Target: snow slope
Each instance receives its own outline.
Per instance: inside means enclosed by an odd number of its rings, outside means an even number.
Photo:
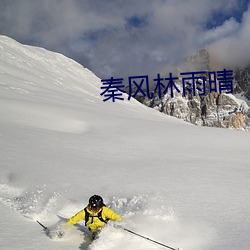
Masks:
[[[79,249],[102,250],[106,249],[137,250],[163,249],[161,247],[109,225],[103,230],[98,240],[91,244],[84,234],[85,229],[83,223],[69,229],[63,239],[51,239],[45,235],[41,227],[36,223],[36,219],[53,228],[59,220],[58,215],[68,218],[84,207],[87,203],[89,196],[96,193],[102,195],[107,205],[123,216],[122,226],[173,247],[180,247],[186,250],[210,250],[214,249],[227,250],[248,250],[250,246],[250,200],[250,158],[249,154],[250,136],[248,132],[199,127],[191,125],[148,108],[134,100],[125,101],[103,102],[101,95],[101,82],[94,74],[80,65],[62,55],[39,48],[22,45],[7,37],[0,36],[0,198],[1,224],[0,249]]]

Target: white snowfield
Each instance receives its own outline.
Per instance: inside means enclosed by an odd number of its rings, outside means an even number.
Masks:
[[[123,217],[121,225],[135,232],[175,248],[181,247],[185,250],[250,250],[250,136],[248,132],[194,126],[148,108],[124,95],[124,101],[103,101],[101,86],[101,80],[88,70],[65,56],[39,48],[22,45],[7,37],[0,35],[0,210],[1,215],[0,232],[0,249],[7,250],[37,249],[128,250],[142,250],[164,249],[163,247],[131,234],[121,229],[114,228],[112,223],[102,230],[99,238],[91,244],[85,233],[84,222],[70,228],[62,239],[49,239],[36,221],[36,219],[53,229],[59,220],[58,215],[68,219],[86,205],[90,196],[94,194],[102,195],[106,204]]]

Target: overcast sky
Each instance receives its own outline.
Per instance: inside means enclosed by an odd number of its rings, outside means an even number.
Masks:
[[[230,66],[250,64],[250,11],[249,0],[0,0],[0,34],[9,36],[23,43],[40,46],[55,51],[60,52],[76,60],[102,78],[135,76],[165,74],[169,72],[186,57],[203,47],[209,47],[220,62]]]

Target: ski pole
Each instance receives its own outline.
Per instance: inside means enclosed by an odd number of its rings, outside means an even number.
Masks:
[[[37,220],[37,223],[40,225],[45,229],[43,230],[47,230],[49,229]]]
[[[130,233],[145,239],[152,242],[167,248],[173,250],[181,250],[178,248],[174,248],[166,245],[162,243],[156,241],[144,236],[134,232],[128,229],[125,228],[121,228],[124,230]]]

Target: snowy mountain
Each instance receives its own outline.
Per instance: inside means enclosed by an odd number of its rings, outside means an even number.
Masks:
[[[140,102],[165,114],[173,116],[196,125],[212,127],[229,128],[245,130],[249,130],[250,126],[250,112],[248,95],[249,89],[249,68],[242,70],[233,70],[235,79],[233,89],[234,89],[233,94],[220,93],[213,91],[209,91],[209,79],[208,74],[205,75],[206,81],[205,85],[206,87],[206,94],[203,96],[199,96],[198,90],[195,95],[192,93],[187,93],[185,98],[182,91],[178,93],[175,88],[173,98],[169,90],[161,99],[156,93],[152,99],[141,96],[137,98]],[[222,70],[224,69],[216,64],[207,49],[202,49],[186,59],[177,69],[179,78],[175,83],[178,89],[182,89],[182,80],[183,76],[179,73],[188,72],[198,72],[205,71],[203,72]],[[156,88],[153,85],[152,91]],[[192,83],[191,79],[189,82]]]
[[[248,103],[250,103],[250,65],[249,65],[246,67],[241,69],[237,69],[235,73],[235,79],[237,86],[237,93],[239,93],[239,94],[247,99]]]
[[[233,250],[237,249],[248,250],[250,245],[249,233],[250,203],[249,199],[250,191],[249,151],[250,135],[241,131],[217,129],[195,126],[151,109],[133,99],[113,102],[103,102],[101,94],[101,81],[93,73],[65,56],[36,47],[25,46],[7,37],[0,36],[0,197],[1,224],[0,249],[73,249],[108,250],[164,249],[158,245],[109,225],[102,231],[99,238],[92,243],[85,235],[86,229],[83,222],[67,231],[62,239],[49,239],[35,220],[38,220],[53,229],[57,223],[64,223],[58,216],[69,218],[85,206],[90,196],[95,193],[102,195],[106,204],[123,217],[122,225],[131,230],[175,248],[180,247],[186,250]]]

